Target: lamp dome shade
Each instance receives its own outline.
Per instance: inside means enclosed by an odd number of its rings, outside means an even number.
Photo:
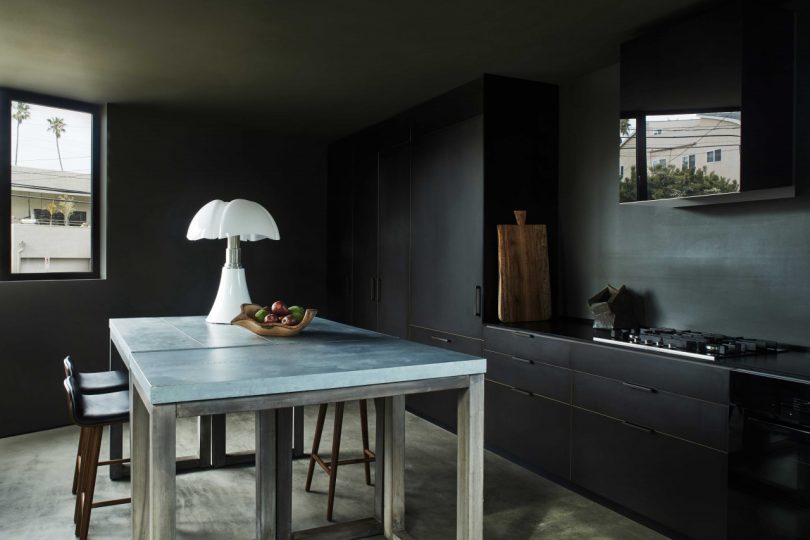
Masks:
[[[191,240],[208,239],[224,239],[230,236],[240,236],[242,240],[253,241],[268,239],[279,240],[280,236],[276,223],[270,213],[261,205],[255,202],[243,199],[235,199],[227,203],[221,200],[213,200],[206,204],[195,214],[188,228],[187,239]]]

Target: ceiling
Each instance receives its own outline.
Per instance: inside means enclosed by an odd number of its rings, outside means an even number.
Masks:
[[[377,0],[311,1],[275,0],[172,0],[168,1],[96,0],[4,0],[0,20],[0,85],[102,103],[138,103],[219,116],[264,127],[270,131],[334,139],[475,78],[485,72],[559,83],[617,60],[619,44],[652,24],[704,3],[708,0],[516,0],[512,1],[446,0],[391,2]]]

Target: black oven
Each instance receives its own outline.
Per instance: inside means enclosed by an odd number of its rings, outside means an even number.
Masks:
[[[810,384],[739,372],[731,372],[731,401],[729,469],[729,516],[728,523],[730,539],[810,539]]]

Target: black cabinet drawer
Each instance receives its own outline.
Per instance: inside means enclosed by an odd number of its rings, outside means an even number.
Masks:
[[[485,443],[488,448],[527,466],[545,471],[562,478],[568,479],[570,466],[570,421],[571,407],[553,400],[531,395],[488,380],[485,389]]]
[[[729,404],[729,372],[725,369],[652,353],[644,353],[619,348],[615,346],[571,342],[571,369],[602,376],[723,404]]]
[[[485,348],[490,350],[517,357],[565,367],[569,367],[569,359],[571,343],[567,341],[516,330],[487,326],[484,331]]]
[[[549,365],[488,350],[484,350],[484,355],[487,360],[487,378],[510,386],[567,403],[571,403],[572,372],[565,368]]]
[[[411,325],[409,328],[409,338],[414,341],[447,349],[479,357],[482,357],[482,340],[471,338]]]
[[[677,395],[672,393],[638,385],[582,373],[574,373],[573,401],[574,405],[695,442],[721,450],[728,450],[728,406]]]
[[[603,496],[685,535],[697,539],[725,539],[726,522],[727,474],[727,454],[646,430],[597,414],[573,408],[572,433],[572,481],[593,492]]]

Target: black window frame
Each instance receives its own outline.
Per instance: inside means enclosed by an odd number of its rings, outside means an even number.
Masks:
[[[0,247],[0,281],[28,281],[100,279],[101,259],[101,146],[102,106],[76,100],[9,88],[0,88],[0,125],[5,126],[0,129],[0,214],[0,236],[2,243]],[[12,100],[49,107],[60,108],[92,114],[91,151],[91,213],[92,217],[91,236],[91,270],[86,272],[11,273],[11,231],[11,169],[12,163],[11,150],[12,114],[11,107]]]
[[[741,112],[741,106],[727,106],[720,107],[658,110],[633,110],[620,112],[620,119],[634,120],[636,124],[636,201],[620,201],[620,203],[627,202],[635,202],[649,200],[648,182],[647,151],[647,123],[646,116],[713,113],[720,112]]]

